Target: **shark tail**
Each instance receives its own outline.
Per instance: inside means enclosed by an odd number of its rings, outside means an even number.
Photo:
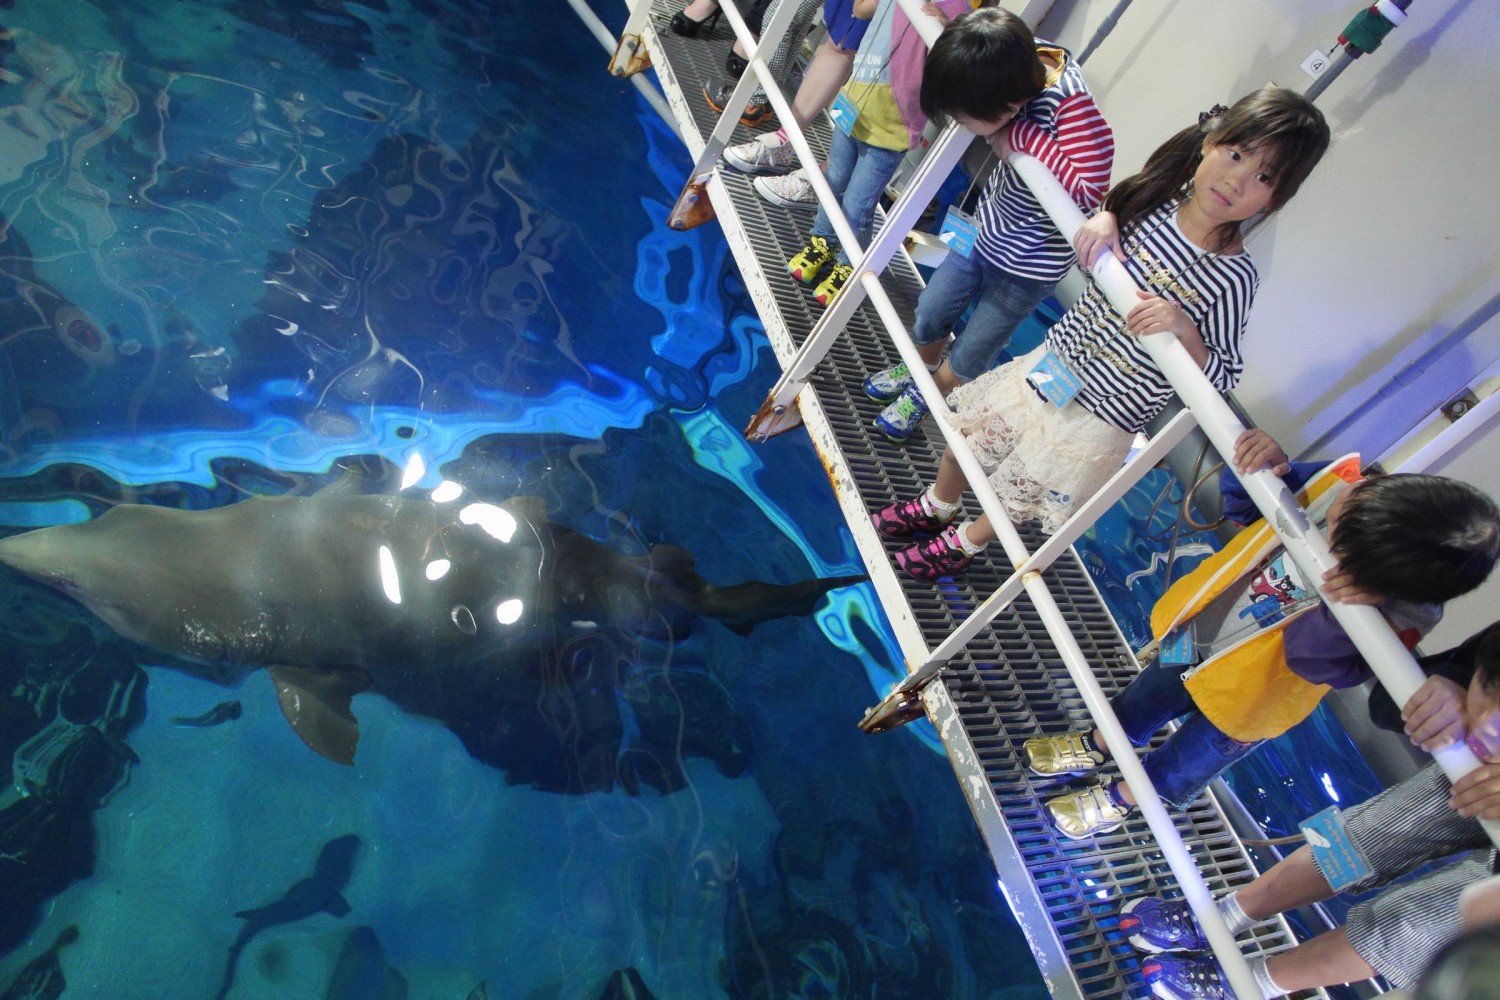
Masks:
[[[715,619],[737,634],[746,635],[758,624],[776,618],[809,615],[828,591],[865,582],[869,579],[864,574],[830,578],[815,578],[793,584],[771,584],[758,581],[751,581],[727,587],[705,585],[691,609],[699,615]]]

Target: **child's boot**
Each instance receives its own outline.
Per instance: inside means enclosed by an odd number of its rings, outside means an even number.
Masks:
[[[955,575],[964,571],[972,563],[974,556],[967,551],[959,537],[957,527],[950,526],[937,536],[895,554],[894,561],[901,571],[914,578],[926,581],[935,581],[942,577]]]
[[[780,176],[765,176],[755,178],[752,182],[753,189],[765,200],[786,208],[809,211],[815,211],[818,207],[816,196],[808,179],[805,168],[801,168]]]
[[[889,505],[872,516],[873,525],[879,533],[888,538],[929,537],[941,533],[954,519],[959,508],[956,503],[940,510],[934,507],[926,491],[917,497]]]
[[[1161,1000],[1233,1000],[1234,995],[1229,989],[1219,963],[1211,956],[1180,956],[1158,955],[1141,964],[1141,971],[1152,992],[1152,996]]]

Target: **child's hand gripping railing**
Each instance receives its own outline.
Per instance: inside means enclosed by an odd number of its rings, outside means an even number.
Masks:
[[[1253,979],[1157,795],[1134,753],[1115,757],[1188,900],[1237,994],[1258,996]],[[1216,449],[1224,456],[1233,455],[1235,442],[1245,428],[1174,335],[1156,334],[1141,338],[1142,347],[1152,356]],[[1248,493],[1281,540],[1306,579],[1320,580],[1336,563],[1322,534],[1312,525],[1286,485],[1268,469],[1241,477]],[[1375,608],[1327,601],[1328,607],[1397,704],[1404,704],[1426,678]],[[1084,218],[1059,183],[1040,162],[1021,153],[1008,159],[1070,241]],[[1070,635],[1059,649],[1108,745],[1123,747],[1129,743]],[[1123,316],[1138,303],[1137,286],[1116,258],[1105,254],[1093,266],[1093,278],[1115,309]],[[1433,757],[1454,780],[1478,766],[1478,761],[1463,743],[1436,752]],[[1038,606],[1054,639],[1053,622],[1066,629],[1054,606]],[[1500,845],[1500,823],[1483,823],[1490,838]],[[1012,531],[1001,531],[1010,552]]]

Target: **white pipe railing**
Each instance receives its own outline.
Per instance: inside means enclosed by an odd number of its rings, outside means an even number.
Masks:
[[[585,0],[568,0],[569,4],[585,26],[607,52],[614,53],[619,41],[612,34]],[[646,101],[658,114],[673,133],[681,140],[682,135],[670,108],[661,94],[643,77],[636,75],[629,78],[632,84]]]

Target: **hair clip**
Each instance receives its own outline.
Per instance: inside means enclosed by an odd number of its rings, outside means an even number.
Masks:
[[[1211,109],[1205,112],[1200,112],[1198,118],[1198,122],[1201,126],[1210,119],[1220,117],[1226,113],[1228,108],[1221,104],[1214,104]]]

